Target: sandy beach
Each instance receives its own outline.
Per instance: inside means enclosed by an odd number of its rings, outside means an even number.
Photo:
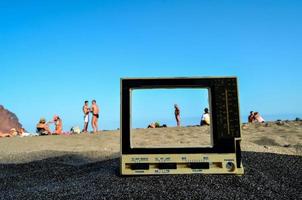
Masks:
[[[0,199],[111,199],[196,199],[200,199],[201,195],[206,199],[216,199],[222,196],[231,199],[282,199],[286,198],[297,199],[302,197],[301,187],[302,181],[301,172],[302,160],[302,121],[292,121],[290,122],[272,122],[265,124],[257,124],[243,125],[242,138],[242,148],[243,164],[245,168],[245,176],[232,176],[198,175],[180,175],[131,177],[125,178],[119,176],[119,131],[103,131],[96,134],[86,134],[66,136],[53,136],[0,138]],[[134,129],[133,146],[166,146],[173,145],[177,146],[206,145],[209,140],[209,127],[174,127],[170,128],[146,129]],[[207,142],[202,141],[203,137]]]
[[[0,163],[22,163],[70,154],[79,155],[84,158],[85,162],[92,162],[115,158],[119,157],[120,143],[120,133],[117,129],[116,131],[103,131],[96,134],[85,134],[65,136],[53,136],[2,138],[0,140]],[[242,136],[242,150],[244,151],[273,153],[289,155],[297,155],[302,156],[302,121],[289,121],[280,123],[272,122],[264,124],[253,124],[243,125]],[[139,129],[133,130],[133,134],[132,143],[134,147],[162,147],[175,146],[179,147],[202,146],[206,146],[210,144],[210,129],[207,125],[202,127],[179,127],[148,129]]]

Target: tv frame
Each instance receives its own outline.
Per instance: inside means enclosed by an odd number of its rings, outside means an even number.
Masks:
[[[121,138],[121,158],[123,161],[123,156],[128,159],[133,155],[133,159],[140,155],[144,156],[149,155],[154,157],[162,155],[213,155],[215,159],[215,155],[234,155],[236,159],[236,167],[241,169],[241,150],[240,146],[241,138],[240,118],[238,90],[238,82],[237,77],[178,77],[174,78],[121,78],[120,82],[121,86],[121,124],[120,128]],[[212,147],[168,147],[160,148],[150,147],[145,148],[139,147],[131,148],[131,99],[133,90],[142,89],[186,89],[209,89],[209,102],[211,114],[211,127]],[[240,173],[243,173],[243,167],[242,169]]]

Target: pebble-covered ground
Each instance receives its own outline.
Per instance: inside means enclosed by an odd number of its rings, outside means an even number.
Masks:
[[[4,164],[0,165],[0,199],[32,199],[36,200],[43,199],[125,199],[302,199],[302,156],[284,155],[267,153],[243,152],[243,162],[245,169],[245,176],[207,175],[171,175],[155,176],[119,177],[119,160],[115,159],[94,163],[80,165],[61,161],[66,158],[51,158],[40,161],[36,161],[25,164]],[[80,163],[81,157],[69,156],[68,160],[73,160],[80,161],[75,163]]]

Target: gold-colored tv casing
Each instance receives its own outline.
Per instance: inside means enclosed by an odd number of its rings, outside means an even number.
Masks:
[[[239,168],[236,165],[236,154],[147,154],[145,155],[122,155],[121,158],[121,167],[120,167],[122,175],[150,175],[173,174],[224,174],[243,175],[244,171],[243,167]],[[149,163],[150,169],[144,170],[132,170],[126,165],[131,163]],[[209,169],[193,169],[189,167],[191,162],[198,163],[207,162],[211,165]],[[177,169],[160,169],[157,167],[159,163],[177,163]],[[234,169],[228,169],[226,166],[228,162],[232,162],[235,164]]]
[[[232,133],[230,126],[232,119],[229,118],[230,106],[233,102],[237,103],[238,105],[235,109],[238,113],[238,117],[239,119],[239,107],[237,79],[236,77],[202,77],[186,78],[180,77],[182,78],[133,78],[121,79],[121,142],[120,171],[120,175],[153,175],[176,174],[219,174],[242,175],[244,174],[244,169],[241,160],[241,155],[240,144],[241,140],[240,133],[241,132],[240,125],[240,119],[237,120],[240,126],[235,126],[236,131],[240,131],[236,134]],[[123,153],[123,116],[123,96],[123,81],[136,81],[139,83],[146,80],[155,80],[160,83],[163,80],[175,80],[180,81],[189,79],[194,80],[207,79],[212,81],[215,80],[219,84],[225,84],[220,81],[231,79],[235,81],[235,85],[231,85],[236,92],[237,95],[234,99],[227,96],[229,91],[225,90],[226,100],[226,112],[227,118],[225,120],[227,124],[225,128],[230,135],[226,135],[228,139],[233,138],[234,152],[204,153],[197,152],[191,153],[183,153],[182,148],[178,148],[179,153],[166,153],[164,148],[161,153],[142,153],[138,154],[134,153]],[[153,87],[153,85],[143,86],[137,85],[130,89],[152,89],[167,88],[167,85],[157,85]],[[141,169],[132,169],[132,165],[142,164],[147,168]],[[192,167],[192,164],[205,164],[209,167],[201,168]],[[167,164],[173,164],[174,168],[163,168],[159,166]],[[179,84],[174,87],[170,85],[168,88],[178,88]],[[129,98],[130,104],[126,106],[131,107],[131,94]],[[131,116],[129,113],[129,117],[128,122],[131,122]],[[214,106],[212,101],[209,106]],[[128,148],[132,148],[129,142]],[[152,147],[148,149],[152,151]],[[195,88],[195,84],[194,86],[191,88]],[[213,140],[213,134],[212,136],[212,142]]]

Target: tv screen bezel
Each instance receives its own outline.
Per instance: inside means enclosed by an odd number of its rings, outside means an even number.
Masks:
[[[206,77],[184,78],[122,78],[121,83],[121,153],[126,155],[127,154],[179,154],[202,153],[235,153],[236,149],[235,138],[240,138],[241,133],[240,126],[239,104],[238,95],[238,86],[236,77]],[[209,89],[210,92],[209,97],[209,103],[211,108],[212,138],[212,147],[195,147],[147,148],[131,148],[131,91],[137,89],[185,89],[183,88],[192,89]]]

